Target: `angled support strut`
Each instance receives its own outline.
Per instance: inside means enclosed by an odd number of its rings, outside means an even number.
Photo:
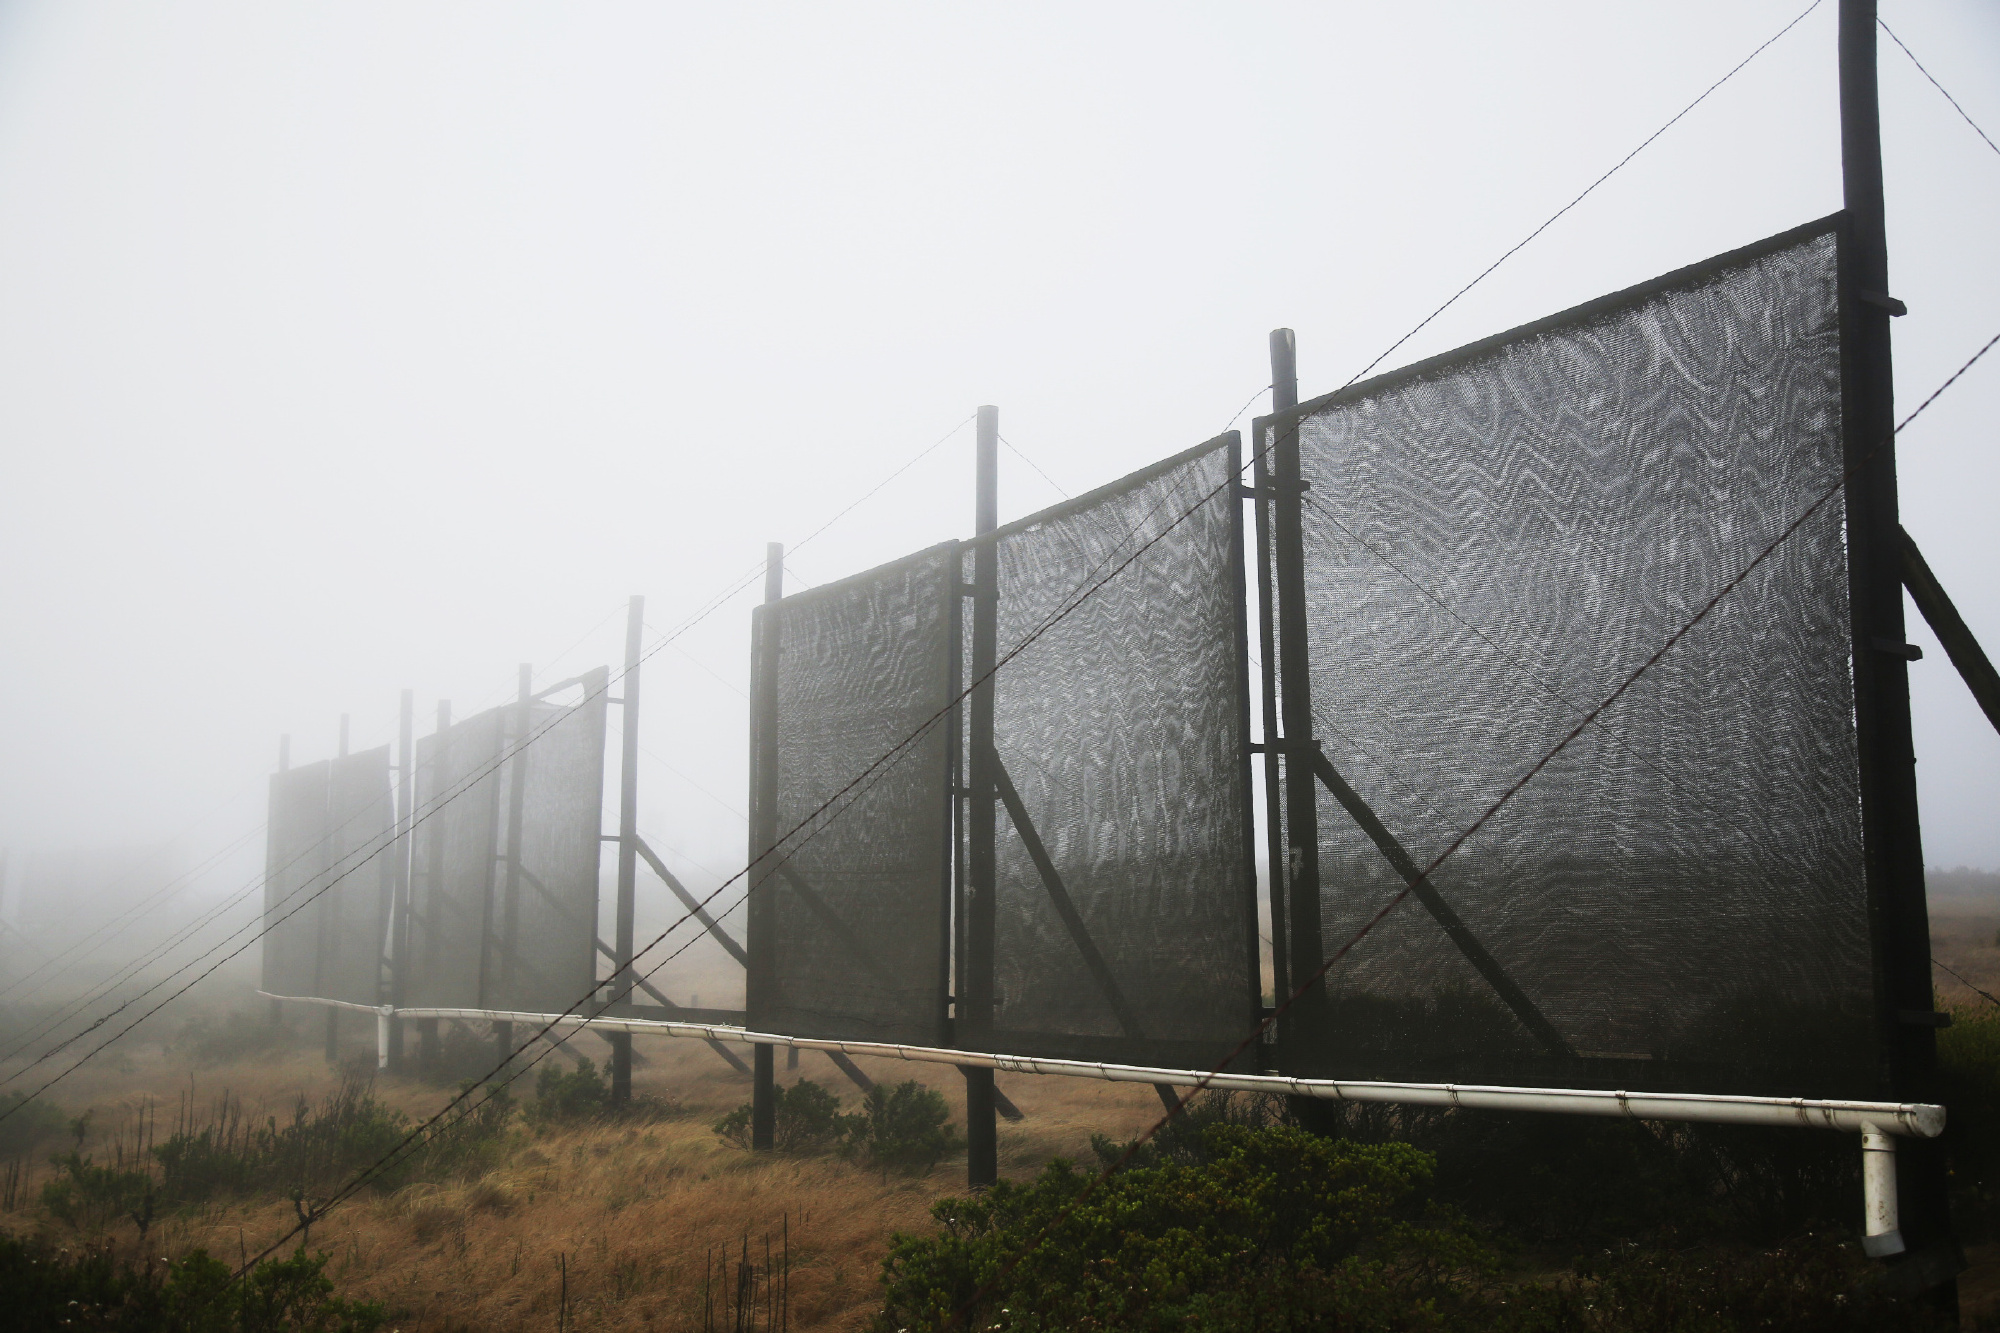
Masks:
[[[1553,1053],[1572,1060],[1576,1054],[1524,992],[1488,952],[1429,881],[1421,869],[1361,797],[1347,783],[1316,745],[1308,757],[1323,784],[1367,835],[1454,944],[1512,1011],[1518,1020]]]

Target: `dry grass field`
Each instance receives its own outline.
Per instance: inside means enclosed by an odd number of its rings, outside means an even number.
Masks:
[[[708,1257],[726,1249],[734,1260],[747,1245],[758,1268],[767,1242],[781,1256],[789,1240],[789,1326],[802,1331],[863,1328],[879,1304],[876,1277],[891,1232],[925,1227],[931,1201],[963,1187],[963,1153],[918,1176],[881,1172],[831,1156],[755,1155],[719,1141],[712,1123],[748,1098],[749,1082],[698,1042],[640,1038],[634,1091],[675,1109],[638,1124],[598,1123],[538,1129],[516,1120],[490,1170],[359,1194],[311,1228],[310,1248],[333,1255],[327,1271],[343,1295],[381,1301],[406,1333],[522,1329],[700,1329],[722,1294]],[[317,1101],[337,1088],[341,1076],[316,1049],[191,1069],[186,1060],[153,1047],[89,1064],[53,1094],[67,1111],[93,1110],[84,1150],[105,1162],[148,1114],[164,1129],[185,1098],[207,1108],[227,1093],[256,1121],[288,1118],[300,1095]],[[1003,1077],[1002,1086],[1026,1117],[1000,1129],[1003,1172],[1027,1177],[1056,1155],[1087,1158],[1093,1131],[1129,1138],[1159,1113],[1151,1091],[1078,1081]],[[254,1254],[296,1224],[290,1199],[218,1201],[154,1224],[143,1247],[169,1257],[198,1246],[227,1261]],[[53,1225],[36,1201],[58,1140],[26,1161],[12,1211],[0,1212],[0,1227],[27,1233]],[[428,1115],[448,1100],[451,1090],[387,1075],[374,1080],[376,1097],[414,1116]],[[872,1078],[891,1083],[914,1077],[943,1093],[962,1117],[959,1076],[944,1067],[861,1061]],[[823,1056],[806,1052],[796,1073],[779,1068],[781,1083],[810,1077],[854,1105],[857,1091]],[[135,1225],[121,1218],[102,1233],[127,1248],[139,1246]],[[587,1035],[571,1045],[597,1059],[605,1046]],[[526,1098],[533,1076],[515,1085]]]

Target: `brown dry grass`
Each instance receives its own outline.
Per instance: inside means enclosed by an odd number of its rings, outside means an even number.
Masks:
[[[570,1329],[700,1329],[706,1257],[714,1246],[737,1251],[746,1235],[754,1255],[791,1235],[791,1326],[806,1331],[862,1328],[877,1306],[877,1275],[892,1232],[926,1228],[931,1201],[963,1188],[963,1155],[922,1177],[888,1176],[834,1159],[753,1155],[720,1143],[708,1126],[748,1097],[748,1083],[699,1043],[641,1038],[635,1091],[679,1103],[681,1114],[642,1125],[603,1124],[548,1131],[518,1128],[499,1167],[474,1179],[434,1181],[356,1197],[313,1227],[310,1248],[333,1255],[328,1270],[343,1294],[385,1301],[403,1331],[545,1329],[555,1327],[563,1259],[568,1269]],[[102,1152],[148,1101],[171,1109],[190,1088],[205,1102],[226,1090],[252,1108],[283,1115],[300,1094],[318,1098],[339,1076],[315,1053],[302,1052],[197,1072],[158,1052],[138,1052],[120,1069],[95,1061],[58,1090],[65,1109],[96,1108],[94,1146]],[[1024,1177],[1057,1155],[1088,1159],[1092,1132],[1130,1138],[1159,1114],[1151,1090],[1073,1080],[1002,1076],[1003,1087],[1027,1118],[1001,1127],[1002,1172]],[[220,1203],[156,1225],[147,1247],[172,1255],[197,1245],[227,1259],[255,1253],[294,1224],[288,1200]],[[962,1117],[962,1083],[948,1067],[862,1060],[871,1077],[890,1083],[914,1077],[943,1092]],[[382,1078],[375,1088],[382,1100],[418,1116],[440,1107],[449,1094],[413,1080]],[[807,1052],[797,1073],[780,1072],[781,1082],[809,1076],[853,1102],[853,1087],[823,1057]],[[24,1231],[50,1225],[32,1204],[32,1180],[14,1214],[0,1214],[0,1225]],[[605,1049],[593,1038],[581,1038],[576,1049],[595,1058]],[[113,1237],[132,1244],[133,1227],[121,1224]]]

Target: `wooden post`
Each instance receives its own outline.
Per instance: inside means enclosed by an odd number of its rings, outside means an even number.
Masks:
[[[291,738],[289,734],[281,734],[279,745],[278,768],[279,773],[288,772],[290,765],[290,742]],[[273,1027],[282,1025],[282,1002],[274,999],[270,1003],[269,1018]]]
[[[1298,425],[1286,415],[1298,402],[1294,336],[1290,329],[1273,330],[1269,340],[1274,415],[1270,475],[1281,687],[1280,713],[1283,737],[1285,864],[1272,869],[1286,884],[1287,930],[1290,955],[1288,980],[1294,988],[1305,987],[1286,1024],[1288,1036],[1314,1033],[1324,1010],[1325,982],[1314,977],[1324,962],[1320,914],[1316,779],[1306,753],[1313,743],[1303,561],[1302,487]]]
[[[957,1018],[958,1045],[990,1050],[994,1026],[997,796],[994,741],[998,590],[997,545],[991,539],[975,545],[968,752],[968,837],[965,975],[960,978]],[[993,1072],[990,1068],[965,1068],[969,1186],[982,1187],[997,1181],[997,1128]],[[985,537],[997,528],[998,407],[982,406],[977,411],[975,498],[975,537]]]
[[[525,814],[525,791],[529,759],[529,738],[532,725],[533,672],[531,664],[521,663],[518,668],[518,696],[513,739],[514,749],[510,764],[508,836],[500,945],[500,983],[504,1007],[512,1007],[517,1001],[514,985],[517,969],[519,902],[522,886],[523,821]],[[500,1060],[511,1059],[513,1026],[510,1020],[493,1025]]]
[[[396,805],[397,839],[392,857],[393,895],[391,906],[389,987],[385,1002],[399,1010],[406,1002],[406,973],[409,967],[412,831],[414,808],[414,691],[406,689],[401,692],[398,731],[398,775]],[[388,1070],[393,1073],[402,1073],[404,1062],[404,1021],[391,1015],[388,1032]]]
[[[424,955],[434,963],[438,954],[438,933],[444,924],[438,912],[444,896],[444,824],[433,815],[430,830],[430,893],[423,898],[429,910],[424,921]],[[452,729],[452,700],[439,699],[437,740],[430,752],[430,804],[435,812],[452,769],[450,739],[446,733]],[[416,1064],[425,1071],[434,1071],[438,1065],[438,1020],[419,1018],[416,1022]],[[412,974],[423,962],[410,959]]]
[[[615,984],[609,995],[615,1003],[629,1003],[633,976],[637,848],[637,771],[644,598],[636,595],[629,599],[625,659],[620,696],[622,705],[618,878],[613,959]],[[631,1094],[632,1046],[629,1032],[610,1033],[611,1097],[614,1103],[629,1102]]]
[[[336,1064],[339,1056],[339,1028],[340,1010],[328,1006],[325,1016],[325,1058],[329,1064]],[[316,916],[319,927],[317,934],[318,956],[323,960],[327,944],[326,931],[328,913],[332,909],[333,890],[323,890],[319,898]],[[338,756],[343,759],[349,754],[350,714],[342,713],[339,718]]]
[[[1847,463],[1847,531],[1863,831],[1880,991],[1880,1022],[1893,1097],[1903,1101],[1936,1098],[1935,1029],[1926,1024],[1933,1007],[1928,923],[1910,711],[1901,569],[1885,217],[1877,81],[1877,20],[1875,0],[1840,0],[1838,37],[1842,163],[1847,229],[1843,251],[1843,388]],[[1955,1312],[1958,1254],[1949,1216],[1946,1159],[1937,1140],[1916,1140],[1899,1155],[1899,1212],[1907,1253],[1896,1260],[1917,1285],[1934,1289],[1939,1305]]]
[[[775,999],[775,895],[779,883],[777,858],[772,855],[778,839],[778,675],[781,634],[777,604],[783,596],[783,546],[772,542],[767,547],[764,606],[753,619],[752,772],[750,851],[752,871],[747,913],[746,1009],[753,1015],[767,1012]],[[774,1050],[770,1045],[753,1046],[752,1148],[766,1151],[774,1146],[776,1097]]]
[[[1252,456],[1259,614],[1261,734],[1265,747],[1262,757],[1265,816],[1266,895],[1270,926],[1274,1002],[1281,1005],[1291,993],[1286,897],[1289,886],[1285,870],[1288,858],[1285,850],[1282,759],[1275,741],[1280,737],[1274,588],[1272,576],[1270,418],[1261,416],[1252,422]]]

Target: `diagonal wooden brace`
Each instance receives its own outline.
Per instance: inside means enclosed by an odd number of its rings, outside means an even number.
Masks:
[[[1126,1036],[1139,1040],[1146,1037],[1140,1022],[1116,982],[1108,964],[1091,937],[1043,843],[1004,764],[995,753],[992,763],[996,789],[1040,876],[1058,914]],[[1178,1109],[1178,1099],[1164,1087],[1155,1090],[1170,1113]]]
[[[1360,796],[1348,785],[1321,750],[1315,747],[1308,754],[1318,777],[1386,858],[1453,943],[1514,1013],[1517,1019],[1553,1053],[1568,1058],[1576,1058],[1574,1051],[1509,975],[1497,963],[1430,882],[1425,874]]]
[[[1954,606],[1906,530],[1898,528],[1902,582],[1991,723],[2000,731],[2000,676]]]
[[[748,966],[748,954],[706,910],[700,901],[695,898],[668,869],[643,839],[635,836],[634,841],[638,854],[715,939],[741,965]]]

